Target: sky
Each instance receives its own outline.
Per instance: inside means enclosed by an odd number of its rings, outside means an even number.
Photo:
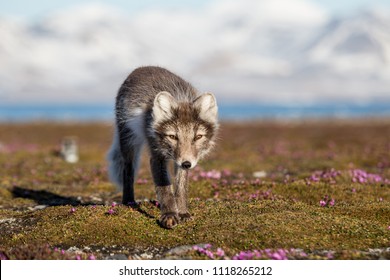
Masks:
[[[165,67],[187,79],[202,91],[211,91],[226,102],[292,103],[349,102],[361,103],[390,101],[390,39],[389,24],[390,0],[226,0],[148,0],[136,1],[114,0],[108,1],[42,0],[26,1],[0,1],[0,103],[10,104],[91,102],[90,94],[94,94],[93,103],[114,102],[112,96],[131,70],[142,65],[156,65]]]
[[[36,0],[32,1],[26,0],[14,0],[10,1],[0,1],[0,16],[14,17],[19,18],[36,19],[48,13],[59,9],[66,8],[82,3],[98,3],[109,4],[118,8],[126,13],[131,14],[150,8],[177,9],[199,9],[206,5],[212,1],[206,0],[167,0],[163,1],[157,0],[144,0],[140,1],[128,0],[93,1],[87,0]],[[343,15],[368,7],[390,7],[390,0],[310,0],[326,10],[331,14],[336,15]]]

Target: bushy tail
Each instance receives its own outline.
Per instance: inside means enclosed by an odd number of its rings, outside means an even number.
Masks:
[[[115,132],[114,137],[114,139],[110,150],[108,153],[107,158],[108,162],[109,178],[112,182],[116,184],[119,189],[123,189],[123,176],[124,164],[122,156],[120,150],[119,141],[117,132]]]

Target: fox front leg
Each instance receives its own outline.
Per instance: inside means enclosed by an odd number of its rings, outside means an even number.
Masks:
[[[170,229],[176,226],[179,222],[178,210],[176,202],[171,183],[169,177],[166,160],[162,159],[158,157],[152,157],[150,162],[154,181],[156,186],[155,186],[157,198],[160,204],[161,214],[159,221],[161,226],[165,228]]]
[[[191,215],[188,210],[188,170],[185,170],[175,165],[175,172],[176,176],[175,181],[175,194],[178,211],[181,221],[186,221],[191,219]]]

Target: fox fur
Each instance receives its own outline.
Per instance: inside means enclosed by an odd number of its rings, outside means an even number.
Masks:
[[[188,208],[188,170],[194,168],[197,164],[214,146],[218,125],[218,109],[216,100],[213,94],[209,93],[200,94],[191,84],[164,68],[148,66],[135,69],[127,78],[121,86],[117,95],[115,108],[116,122],[113,143],[108,156],[110,179],[123,190],[123,203],[128,204],[134,202],[134,183],[142,149],[145,143],[149,146],[150,156],[150,166],[155,186],[157,198],[160,204],[161,210],[160,224],[166,228],[172,228],[180,222],[191,218]],[[172,185],[168,169],[168,161],[174,161],[175,179]]]

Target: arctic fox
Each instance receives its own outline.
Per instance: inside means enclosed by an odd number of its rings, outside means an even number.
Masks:
[[[108,156],[110,179],[123,189],[123,204],[134,202],[134,180],[138,166],[142,147],[144,143],[148,144],[151,156],[150,165],[156,191],[156,195],[161,207],[160,225],[166,228],[172,228],[180,222],[191,218],[187,205],[188,185],[188,170],[195,167],[200,159],[204,157],[215,144],[215,139],[218,126],[217,112],[218,110],[216,100],[213,94],[209,93],[198,95],[198,91],[189,83],[164,68],[148,66],[138,68],[129,75],[120,88],[116,100],[116,127],[112,146]],[[171,159],[174,163],[175,176],[174,187],[171,182],[167,165]]]

